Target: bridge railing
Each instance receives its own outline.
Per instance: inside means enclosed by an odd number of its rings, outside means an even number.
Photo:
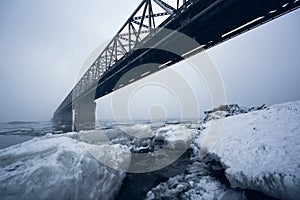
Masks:
[[[102,75],[111,68],[116,65],[116,63],[138,48],[141,43],[150,38],[161,28],[161,25],[173,17],[178,12],[180,12],[192,4],[193,0],[142,0],[142,1],[130,17],[104,49],[68,95],[60,105],[55,113],[59,113],[73,102],[72,98],[76,99],[86,92],[87,88],[95,87]]]

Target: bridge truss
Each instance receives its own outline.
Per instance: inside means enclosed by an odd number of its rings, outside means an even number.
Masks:
[[[101,76],[107,71],[113,67],[122,59],[123,59],[136,49],[144,42],[158,31],[167,23],[168,19],[187,8],[193,3],[192,0],[142,0],[142,1],[130,17],[104,49],[67,96],[65,99],[56,111],[58,113],[71,104],[72,100],[78,98],[88,90],[88,89],[96,86]]]
[[[183,57],[187,57],[195,54],[200,51],[211,47],[258,26],[284,14],[300,7],[300,0],[203,0],[143,0],[117,33],[100,54],[56,110],[54,116],[62,112],[66,109],[72,109],[72,104],[83,96],[89,91],[97,88],[100,80],[105,79],[106,75],[112,76],[111,74],[120,63],[128,62],[135,54],[136,49],[142,48],[145,43],[153,38],[161,29],[166,28],[179,31],[195,39],[203,48],[185,53]]]

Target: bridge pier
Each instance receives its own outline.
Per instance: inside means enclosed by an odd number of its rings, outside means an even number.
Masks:
[[[96,104],[94,100],[94,95],[87,95],[83,97],[78,101],[79,102],[74,103],[73,108],[75,110],[74,121],[74,129],[75,131],[86,130],[91,130],[95,129],[95,122],[96,118],[95,116]]]
[[[73,130],[72,127],[73,117],[72,108],[68,108],[62,112],[53,116],[52,121],[56,124],[57,128],[57,129],[62,130],[65,132],[69,132]]]
[[[64,132],[67,132],[72,131],[72,127],[73,117],[72,109],[71,108],[67,110],[65,110],[62,114],[62,126],[63,126],[62,128]]]

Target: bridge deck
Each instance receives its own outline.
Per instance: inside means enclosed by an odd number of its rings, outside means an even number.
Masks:
[[[139,48],[126,53],[124,57],[116,62],[114,66],[101,75],[99,81],[87,88],[84,93],[75,99],[70,98],[72,91],[56,111],[54,115],[72,107],[72,101],[77,101],[83,96],[95,93],[95,99],[99,98],[136,81],[184,59],[223,42],[229,39],[267,22],[286,13],[298,8],[300,4],[300,0],[207,0],[189,1],[189,6],[179,11],[164,21],[157,29],[163,28],[177,31],[198,42],[187,45],[185,38],[178,34],[174,34],[170,31],[159,30],[151,37],[145,39],[139,46]],[[176,51],[176,53],[164,50],[169,49]]]

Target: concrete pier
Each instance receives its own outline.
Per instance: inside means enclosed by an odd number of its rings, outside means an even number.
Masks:
[[[73,109],[75,110],[74,121],[74,129],[75,131],[86,130],[91,130],[95,129],[95,122],[96,118],[95,115],[96,105],[94,95],[87,95],[81,98],[75,104],[74,102]]]

